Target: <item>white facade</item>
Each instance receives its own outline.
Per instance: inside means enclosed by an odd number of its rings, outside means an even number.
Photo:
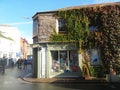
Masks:
[[[0,25],[0,33],[6,37],[10,37],[12,40],[7,39],[0,36],[0,58],[3,58],[1,57],[6,56],[6,58],[12,58],[17,59],[20,55],[21,50],[20,49],[20,37],[21,35],[19,30],[15,27],[10,26],[6,25]]]
[[[38,65],[39,63],[38,68],[38,78],[45,78],[46,72],[45,73],[46,69],[46,48],[45,47],[41,48],[41,49],[38,54],[38,60],[39,58]]]

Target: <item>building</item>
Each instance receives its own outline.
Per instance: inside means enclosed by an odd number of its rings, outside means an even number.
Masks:
[[[31,56],[32,56],[32,48],[31,43],[30,45],[26,39],[21,37],[20,39],[20,43],[21,53],[21,57],[19,58],[26,59],[27,59],[28,55]]]
[[[81,54],[78,54],[77,50],[79,49],[72,44],[68,43],[60,43],[62,42],[57,43],[50,41],[50,38],[53,33],[54,35],[54,31],[57,33],[61,33],[61,34],[65,33],[63,29],[61,29],[64,25],[65,22],[60,18],[56,18],[55,14],[60,10],[55,10],[57,11],[39,12],[37,12],[33,17],[33,60],[34,58],[33,65],[33,76],[39,78],[44,78],[63,77],[83,77],[83,71],[87,72],[87,74],[91,73],[93,72],[86,71],[86,67],[84,71],[84,69],[83,66],[88,67],[84,65],[83,61],[83,57],[85,57]],[[118,12],[116,13],[120,13],[120,9],[116,7],[120,7],[120,3],[118,2],[116,3],[101,4],[95,5],[79,6],[62,9],[63,11],[72,10],[81,10],[85,9],[89,11],[89,7],[90,9],[90,11],[98,14],[97,9],[98,11],[105,8],[105,10],[108,8],[114,7]],[[92,48],[90,51],[90,65],[97,67],[95,66],[101,67],[102,65],[102,59],[100,53],[102,47],[99,48],[101,49],[96,48]],[[93,28],[96,29],[93,25],[92,30]],[[102,11],[98,12],[101,13],[101,12]],[[90,26],[89,30],[91,28]],[[104,53],[103,50],[102,52]],[[91,18],[90,16],[89,18]],[[98,20],[97,22],[99,22]]]
[[[20,41],[21,47],[21,58],[25,58],[23,59],[27,58],[27,49],[28,43],[26,39],[21,37]]]
[[[1,33],[0,40],[0,58],[4,58],[2,57],[4,56],[9,59],[9,58],[13,58],[16,62],[17,58],[21,57],[20,56],[20,52],[21,54],[20,47],[20,31],[15,27],[14,27],[7,25],[0,25],[0,35]],[[13,31],[14,33],[15,34],[12,33]]]
[[[27,46],[27,56],[31,58],[32,60],[33,51],[32,50],[32,46],[33,45],[29,44]]]

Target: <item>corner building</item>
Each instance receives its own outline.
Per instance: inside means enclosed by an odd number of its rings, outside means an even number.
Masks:
[[[54,33],[54,29],[56,33],[64,33],[64,30],[61,29],[64,23],[64,21],[55,17],[55,12],[56,14],[57,10],[55,11],[42,12],[38,12],[32,17],[33,19],[33,76],[37,78],[45,78],[62,77],[82,77],[82,73],[83,69],[82,68],[83,66],[82,61],[83,57],[77,53],[78,48],[73,45],[69,43],[60,43],[62,42],[57,43],[53,42],[50,40],[50,36]],[[66,10],[71,9],[80,9],[85,8],[96,7],[101,6],[99,7],[110,5],[114,5],[112,4],[100,4],[96,5],[81,6],[65,8]],[[96,56],[99,60],[97,63],[97,64],[101,64],[102,62],[100,58],[100,50],[98,49],[94,49],[90,50],[96,52]],[[116,3],[114,4],[118,4],[120,3]],[[95,63],[91,63],[94,64],[96,64]]]

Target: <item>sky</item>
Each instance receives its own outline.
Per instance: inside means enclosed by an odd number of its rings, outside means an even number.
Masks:
[[[67,7],[74,6],[79,6],[93,4],[103,3],[114,2],[120,2],[120,0],[0,0],[0,24],[9,25],[16,27],[20,30],[21,34],[21,37],[25,38],[29,43],[32,43],[32,37],[33,23],[32,18],[37,12],[41,12],[55,10]]]

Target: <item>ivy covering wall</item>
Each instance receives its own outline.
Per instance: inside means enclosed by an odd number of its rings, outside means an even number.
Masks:
[[[120,5],[108,5],[104,6],[98,6],[85,8],[71,9],[65,10],[61,10],[56,13],[56,16],[59,20],[59,18],[63,18],[66,22],[65,26],[63,28],[65,29],[66,33],[64,34],[55,33],[51,35],[51,40],[55,42],[66,42],[75,43],[79,50],[87,48],[92,48],[97,47],[101,49],[101,54],[103,63],[108,72],[110,68],[113,68],[117,74],[120,74]],[[95,30],[91,30],[88,28],[92,27],[92,26],[97,28]]]
[[[101,35],[101,40],[99,40],[101,46],[103,59],[107,68],[110,69],[108,68],[112,68],[117,72],[115,73],[120,74],[120,5],[118,6],[109,6],[102,8],[101,16],[100,19],[101,17],[100,21],[101,23],[99,27],[99,31],[102,32]]]

